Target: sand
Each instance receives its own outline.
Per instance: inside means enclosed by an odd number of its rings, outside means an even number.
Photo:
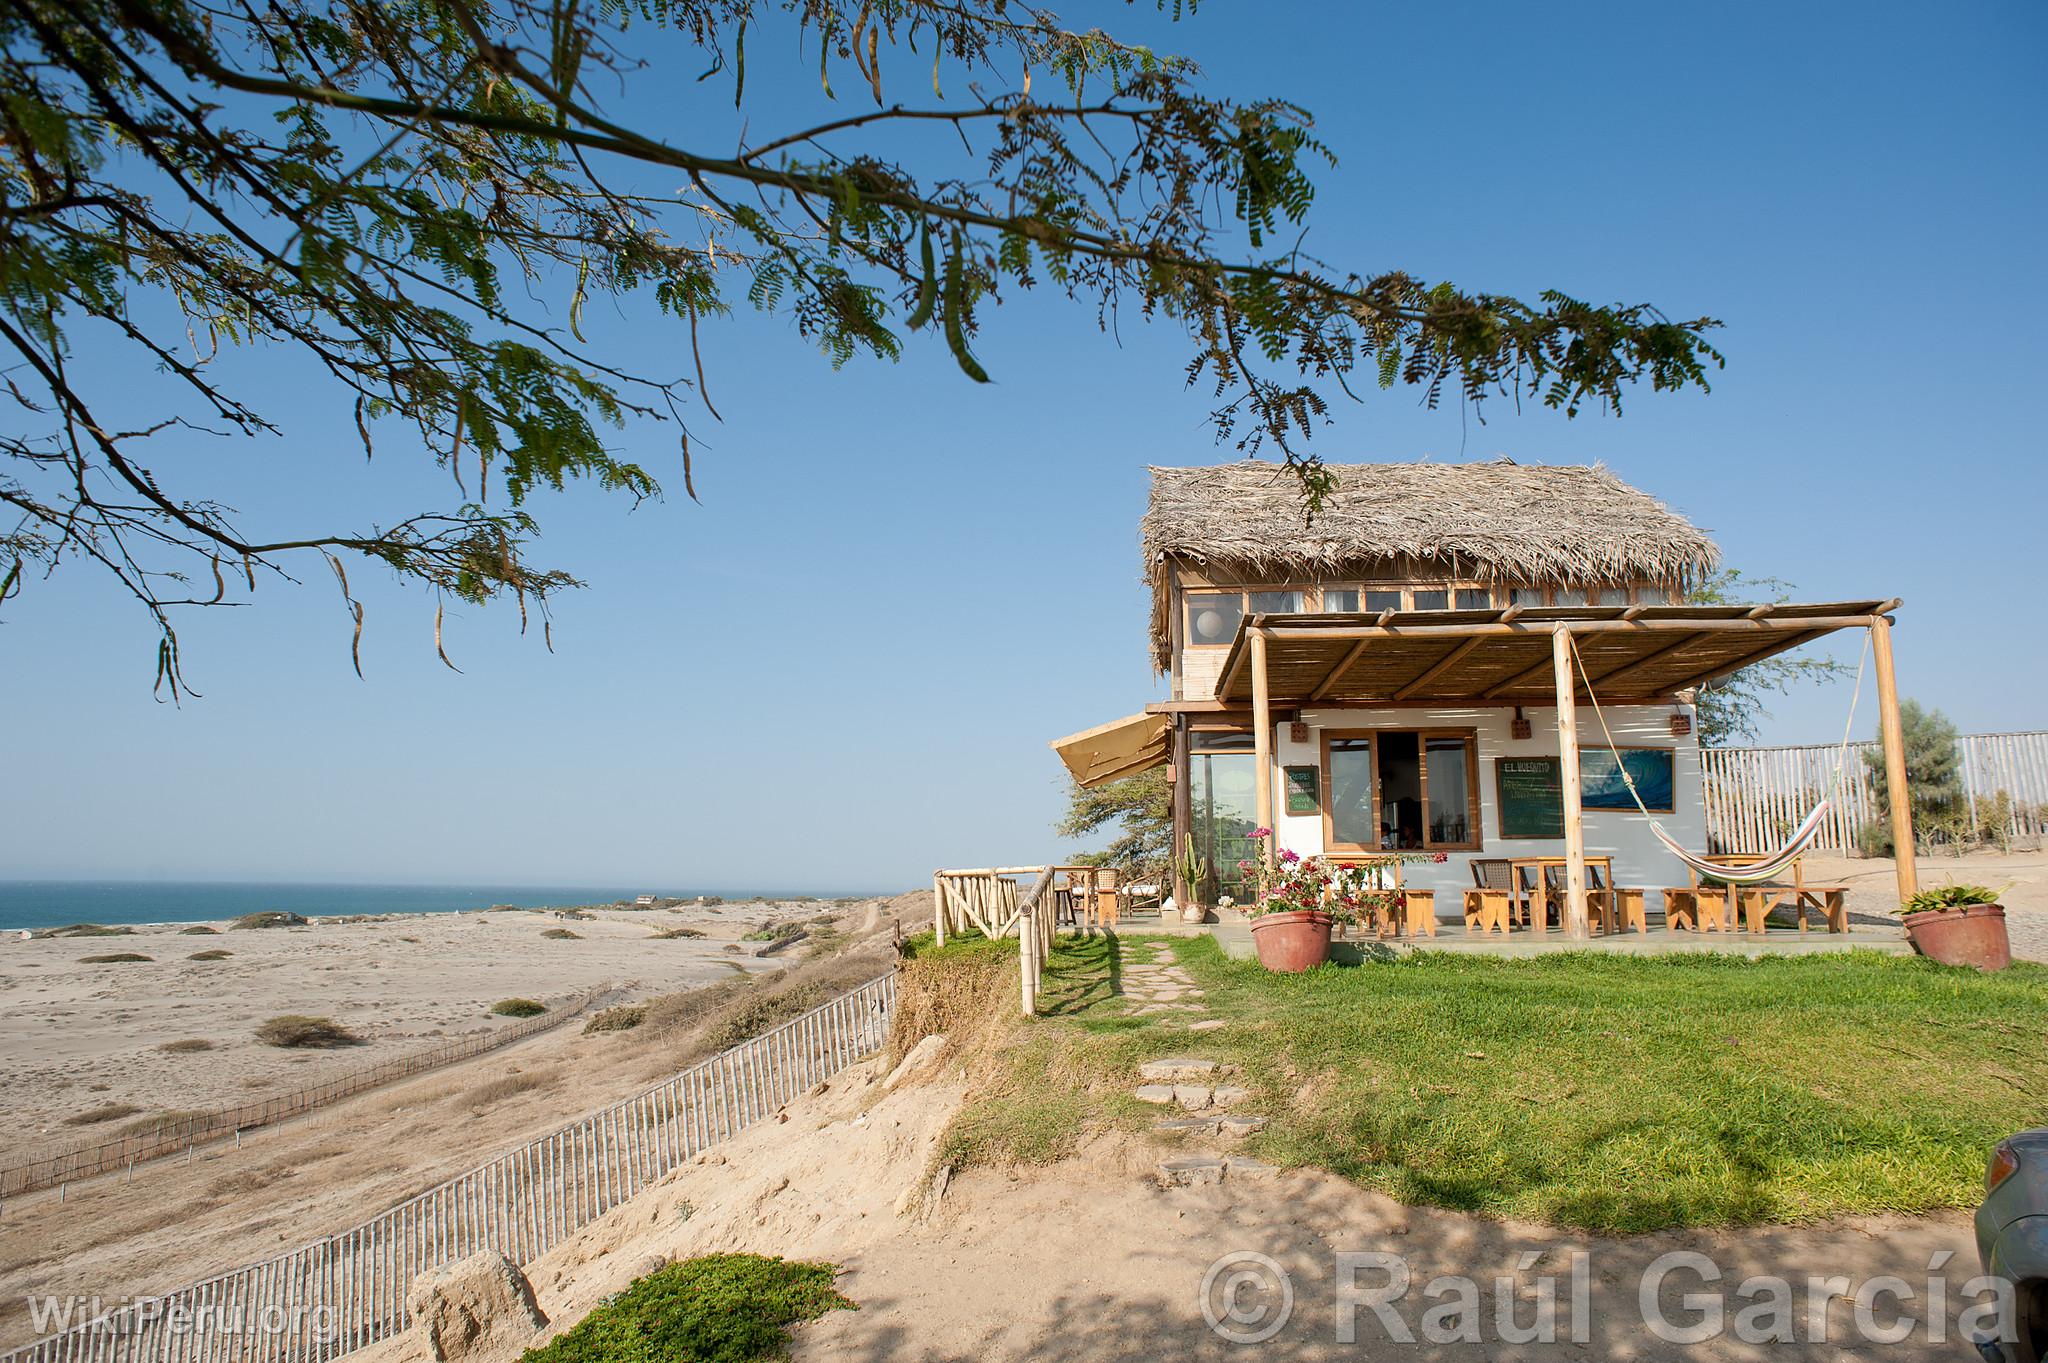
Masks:
[[[1958,857],[1939,852],[1920,856],[1917,862],[1918,881],[1923,890],[1953,883],[1981,884],[1999,892],[2015,957],[2048,963],[2048,850],[2012,852],[1972,851]],[[1893,921],[1892,910],[1897,906],[1896,865],[1891,859],[1863,859],[1830,854],[1811,854],[1803,859],[1805,878],[1811,883],[1849,885],[1848,907],[1852,913]]]
[[[1963,1216],[1855,1218],[1816,1225],[1599,1237],[1404,1206],[1312,1169],[1200,1188],[1161,1189],[1151,1174],[1163,1151],[1147,1138],[1101,1138],[1078,1157],[1046,1169],[971,1172],[954,1180],[927,1220],[921,1193],[938,1135],[962,1102],[963,1078],[942,1071],[931,1083],[884,1094],[873,1064],[788,1109],[788,1122],[756,1127],[590,1227],[528,1270],[541,1307],[560,1331],[659,1261],[731,1249],[830,1261],[845,1268],[839,1288],[859,1304],[795,1330],[797,1360],[1069,1360],[1413,1357],[1427,1359],[1839,1359],[1845,1341],[1857,1357],[1849,1302],[1823,1307],[1834,1343],[1815,1343],[1806,1318],[1806,1275],[1900,1276],[1924,1296],[1931,1260],[1952,1253],[1937,1274],[1958,1309],[1977,1266]],[[1647,1266],[1674,1249],[1704,1253],[1722,1268],[1729,1294],[1750,1273],[1790,1275],[1798,1286],[1797,1345],[1760,1347],[1729,1336],[1688,1350],[1654,1340],[1642,1326],[1636,1294]],[[1398,1313],[1419,1333],[1423,1286],[1438,1274],[1475,1275],[1487,1296],[1483,1343],[1390,1345],[1373,1315],[1361,1313],[1356,1344],[1339,1344],[1333,1258],[1338,1251],[1399,1254],[1415,1281]],[[1218,1337],[1203,1319],[1198,1294],[1205,1272],[1222,1254],[1248,1250],[1270,1256],[1292,1277],[1297,1299],[1290,1323],[1256,1351]],[[1588,1254],[1587,1342],[1502,1348],[1494,1323],[1494,1279],[1514,1276],[1528,1254],[1543,1254],[1520,1281],[1555,1272],[1567,1301],[1572,1251]],[[364,1363],[425,1363],[419,1340],[405,1337],[369,1350]],[[1955,1358],[1963,1346],[1930,1344],[1923,1331],[1885,1356]],[[1676,1297],[1701,1283],[1680,1273],[1661,1296],[1673,1319],[1686,1319]],[[1523,1324],[1535,1310],[1525,1295],[1514,1302]],[[512,1351],[476,1363],[513,1363]]]
[[[344,1072],[509,1023],[487,1011],[508,996],[560,1002],[607,983],[641,991],[677,991],[745,969],[772,969],[780,962],[753,957],[758,943],[725,949],[762,922],[829,912],[829,903],[761,903],[666,911],[601,911],[588,920],[568,921],[548,911],[400,915],[369,921],[316,920],[304,928],[232,930],[217,922],[218,935],[187,935],[186,924],[138,926],[130,936],[22,939],[18,932],[0,938],[0,1113],[16,1140],[8,1156],[110,1134],[141,1115],[235,1104],[307,1086]],[[328,1016],[363,1037],[366,1044],[334,1050],[283,1050],[257,1043],[253,1032],[265,1018],[287,1013]],[[64,1122],[110,1105],[136,1109],[127,1117],[78,1127]],[[704,939],[653,940],[657,931],[680,926],[702,929]],[[150,962],[86,963],[84,957],[129,952],[151,956]],[[211,1043],[203,1053],[167,1053],[158,1047],[183,1040]],[[579,940],[546,940],[540,934],[555,927],[574,931]],[[221,961],[191,961],[193,952],[232,952]]]

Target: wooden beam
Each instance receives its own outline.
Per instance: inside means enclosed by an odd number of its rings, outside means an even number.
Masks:
[[[1604,674],[1596,680],[1603,685],[1617,678],[1630,676],[1698,643],[1700,635],[1689,635],[1684,638]]]
[[[1561,765],[1562,796],[1566,850],[1566,880],[1565,929],[1570,937],[1582,939],[1590,936],[1586,891],[1585,848],[1581,795],[1581,786],[1571,634],[1562,628],[1553,635],[1553,658]]]
[[[1360,657],[1373,641],[1369,639],[1359,639],[1338,664],[1327,674],[1323,680],[1310,694],[1308,699],[1312,701],[1320,699],[1326,695]]]
[[[1824,636],[1825,632],[1812,632],[1805,635],[1776,639],[1768,646],[1723,663],[1673,684],[1670,689],[1675,692],[1687,690],[1750,665]]]
[[[1880,707],[1887,793],[1895,855],[1897,889],[1902,903],[1917,893],[1917,864],[1904,745],[1888,619],[1880,616],[1870,625]]]
[[[1264,843],[1264,857],[1269,869],[1275,864],[1278,831],[1274,828],[1272,764],[1274,739],[1270,702],[1267,657],[1268,640],[1264,629],[1250,635],[1256,777],[1255,814],[1257,826],[1270,832]]]
[[[1471,638],[1458,645],[1443,658],[1412,680],[1393,692],[1392,699],[1404,699],[1435,680],[1461,661],[1484,643],[1484,638]]]
[[[1608,633],[1658,634],[1681,633],[1750,632],[1761,630],[1822,631],[1868,627],[1889,605],[1883,605],[1878,612],[1842,616],[1682,618],[1597,619],[1593,620],[1430,624],[1305,626],[1301,624],[1268,626],[1267,633],[1275,641],[1324,640],[1354,640],[1362,638],[1494,637],[1514,636],[1543,637],[1562,629],[1579,636]]]

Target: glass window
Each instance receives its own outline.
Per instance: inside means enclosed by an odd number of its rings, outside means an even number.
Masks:
[[[1302,594],[1298,589],[1277,591],[1257,591],[1249,593],[1250,613],[1300,613],[1302,608]]]
[[[1391,609],[1398,610],[1403,608],[1403,593],[1398,590],[1384,590],[1367,590],[1364,594],[1366,610],[1374,612]]]
[[[1534,587],[1515,587],[1510,590],[1510,604],[1527,607],[1539,607],[1545,604],[1545,595],[1543,589]]]
[[[1668,589],[1662,586],[1650,585],[1643,585],[1636,588],[1635,599],[1639,604],[1658,605],[1670,604],[1671,595]]]
[[[1426,784],[1428,803],[1428,841],[1430,845],[1463,844],[1477,840],[1472,836],[1468,746],[1462,737],[1429,737],[1425,742]]]
[[[1249,892],[1237,863],[1255,858],[1252,834],[1256,827],[1256,760],[1252,751],[1253,737],[1248,733],[1195,733],[1190,735],[1190,815],[1198,855],[1208,866],[1202,895],[1211,902],[1217,894],[1229,894],[1243,903]]]
[[[1188,643],[1192,645],[1226,645],[1232,641],[1243,615],[1242,596],[1236,593],[1205,593],[1187,595]]]
[[[1328,751],[1327,792],[1326,797],[1332,842],[1357,847],[1375,847],[1379,842],[1373,807],[1372,742],[1369,737],[1330,738]]]
[[[1323,611],[1331,613],[1348,613],[1358,611],[1360,593],[1355,589],[1324,588],[1321,594]]]
[[[1456,593],[1456,605],[1459,610],[1477,610],[1490,609],[1493,604],[1493,592],[1486,588],[1459,588]]]
[[[1384,733],[1378,736],[1378,773],[1381,812],[1378,845],[1385,849],[1418,849],[1423,847],[1423,783],[1418,735],[1412,733]]]
[[[1447,589],[1418,589],[1413,592],[1414,609],[1420,611],[1449,610],[1450,595]]]
[[[1553,593],[1553,605],[1561,607],[1574,607],[1588,605],[1587,593],[1584,589],[1556,588]]]

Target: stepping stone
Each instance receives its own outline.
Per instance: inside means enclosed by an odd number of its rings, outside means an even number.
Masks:
[[[1221,1183],[1227,1168],[1223,1160],[1211,1158],[1187,1158],[1162,1161],[1157,1166],[1159,1181],[1166,1187],[1185,1187]]]
[[[1235,1085],[1221,1085],[1209,1093],[1210,1100],[1216,1107],[1231,1107],[1252,1097],[1250,1090]],[[1178,1087],[1175,1095],[1178,1097]]]
[[[1264,1129],[1268,1123],[1268,1118],[1263,1116],[1243,1115],[1230,1115],[1219,1118],[1216,1124],[1218,1134],[1228,1137],[1241,1138],[1258,1132]]]
[[[1198,1111],[1209,1106],[1211,1102],[1212,1091],[1208,1086],[1192,1085],[1174,1085],[1171,1090],[1175,1101],[1184,1109],[1190,1111]]]
[[[1144,1085],[1136,1089],[1134,1095],[1139,1101],[1159,1105],[1165,1105],[1176,1101],[1176,1088],[1170,1085]]]
[[[1163,1118],[1155,1124],[1154,1129],[1159,1132],[1172,1135],[1189,1135],[1193,1134],[1212,1135],[1217,1134],[1219,1122],[1212,1118],[1196,1117]]]
[[[1189,1024],[1189,1030],[1197,1032],[1208,1032],[1223,1028],[1228,1024],[1222,1019],[1205,1019]]]
[[[1174,1056],[1143,1062],[1139,1068],[1142,1078],[1153,1080],[1205,1077],[1217,1070],[1217,1061],[1192,1057]]]
[[[1279,1172],[1278,1166],[1253,1159],[1233,1156],[1227,1160],[1227,1172],[1231,1177],[1271,1178]]]

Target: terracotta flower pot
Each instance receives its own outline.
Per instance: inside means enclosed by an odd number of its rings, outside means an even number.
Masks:
[[[1261,964],[1270,971],[1289,973],[1303,971],[1324,963],[1328,958],[1333,919],[1329,913],[1318,911],[1291,911],[1265,914],[1252,921],[1251,931]]]
[[[2001,970],[2010,964],[2011,958],[2004,908],[1994,904],[1922,911],[1905,915],[1901,921],[1916,951],[1943,964],[1972,966],[1986,972]]]

